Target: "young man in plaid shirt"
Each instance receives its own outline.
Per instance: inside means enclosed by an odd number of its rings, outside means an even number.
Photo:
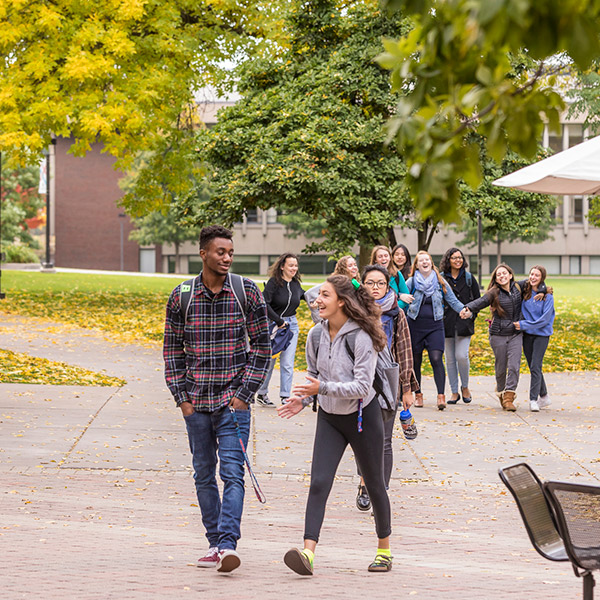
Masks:
[[[271,356],[271,349],[265,302],[257,286],[247,278],[242,279],[246,300],[236,297],[229,273],[234,253],[231,230],[215,225],[202,229],[200,236],[200,253],[204,268],[195,280],[186,315],[181,305],[181,284],[174,289],[167,303],[163,353],[167,385],[183,415],[186,424],[193,461],[195,485],[209,547],[207,554],[198,561],[201,567],[216,567],[219,572],[229,572],[240,566],[240,558],[236,551],[244,500],[244,460],[232,409],[238,421],[243,445],[247,446],[250,424],[250,403],[266,376]],[[220,462],[219,470],[224,486],[221,500],[216,480],[217,455]]]

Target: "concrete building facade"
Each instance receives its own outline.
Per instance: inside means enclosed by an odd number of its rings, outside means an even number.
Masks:
[[[117,183],[121,174],[114,170],[114,158],[102,152],[97,143],[83,159],[67,154],[72,140],[58,139],[56,146],[54,184],[54,229],[56,237],[55,265],[65,267],[154,272],[175,272],[175,248],[169,245],[142,248],[127,239],[133,226],[118,205],[122,192]],[[565,196],[560,202],[555,214],[555,223],[550,238],[540,243],[506,242],[501,245],[501,257],[519,273],[526,273],[533,264],[544,264],[549,274],[600,275],[600,229],[591,225],[588,218],[589,198]],[[235,271],[246,274],[266,274],[269,266],[282,252],[289,251],[300,254],[300,270],[306,274],[324,274],[332,271],[334,264],[326,255],[305,255],[301,252],[310,241],[302,236],[293,239],[287,235],[285,226],[278,222],[276,209],[249,211],[243,222],[234,226],[235,258]],[[580,142],[587,137],[580,122],[565,119],[560,132],[545,131],[543,143],[555,151],[563,150]],[[445,228],[434,236],[430,250],[436,261],[450,246],[460,246],[470,260],[473,271],[476,264],[476,248],[468,248],[459,242],[462,236],[451,228]],[[197,273],[201,267],[197,242],[188,242],[180,247],[180,272]],[[207,102],[200,107],[203,120],[210,127],[216,122],[218,110],[231,102]],[[497,261],[497,247],[494,242],[483,245],[482,273],[490,273]],[[415,231],[396,228],[397,240],[405,244],[413,254],[417,249],[417,235]]]

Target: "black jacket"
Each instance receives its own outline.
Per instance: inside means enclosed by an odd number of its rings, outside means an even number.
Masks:
[[[284,282],[286,285],[279,285],[274,278],[270,278],[265,285],[263,294],[267,308],[268,318],[281,326],[285,321],[280,317],[287,317],[295,315],[297,309],[301,301],[304,297],[304,291],[298,281]]]
[[[502,288],[497,288],[499,291],[499,303],[504,313],[502,316],[494,312],[489,330],[490,335],[510,336],[518,332],[512,323],[521,319],[521,310],[522,296],[520,286],[512,282],[509,293]],[[473,311],[478,311],[490,305],[492,300],[492,296],[488,290],[482,297],[467,304],[467,307]]]
[[[446,273],[442,274],[457,298],[461,303],[466,304],[480,297],[480,289],[476,278],[470,273],[470,286],[467,282],[466,272],[461,269],[457,279],[453,279],[450,274]],[[445,303],[444,323],[445,337],[453,338],[455,334],[459,336],[472,336],[474,333],[474,322],[475,316],[471,319],[463,319],[451,308]]]

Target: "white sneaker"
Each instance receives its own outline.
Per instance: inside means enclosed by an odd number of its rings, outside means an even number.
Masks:
[[[239,567],[241,563],[241,559],[236,551],[231,549],[227,549],[219,552],[218,556],[218,560],[217,571],[227,573],[232,571]]]
[[[540,408],[544,408],[550,405],[551,404],[551,400],[548,394],[544,396],[540,396],[538,402],[539,409]]]
[[[530,411],[533,412],[538,412],[540,411],[540,407],[537,401],[530,401]]]

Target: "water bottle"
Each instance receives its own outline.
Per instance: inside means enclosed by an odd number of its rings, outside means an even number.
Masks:
[[[404,435],[407,440],[412,440],[416,438],[418,434],[417,426],[413,417],[409,410],[403,410],[400,414],[400,420]]]

